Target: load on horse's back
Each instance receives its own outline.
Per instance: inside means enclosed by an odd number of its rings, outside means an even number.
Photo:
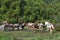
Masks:
[[[6,25],[3,24],[1,25],[0,26],[0,30],[4,30],[4,26]]]
[[[31,29],[29,30],[34,29],[34,23],[31,22],[27,23],[28,30],[29,29]]]

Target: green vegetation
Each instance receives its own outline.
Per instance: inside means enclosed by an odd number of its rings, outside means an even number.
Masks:
[[[0,20],[7,20],[9,22],[15,23],[23,21],[24,22],[32,22],[43,21],[41,20],[45,21],[43,20],[49,20],[53,22],[54,23],[55,23],[59,22],[60,18],[60,0],[0,0]]]
[[[38,31],[34,32],[32,31],[28,31],[22,30],[24,31],[21,30],[19,31],[11,31],[7,32],[3,31],[0,31],[0,40],[60,40],[60,32],[57,32],[51,35],[50,36],[48,32],[45,32]]]
[[[55,27],[56,27],[56,30],[60,31],[60,0],[0,0],[0,24],[3,20],[7,20],[9,22],[14,23],[23,22],[21,21],[26,22],[40,22],[38,21],[44,22],[45,20],[49,20],[53,22]],[[60,32],[53,34],[52,36],[47,33],[43,33],[37,32],[38,33],[31,32],[21,31],[17,31],[19,32],[15,31],[14,32],[12,31],[8,32],[0,31],[0,40],[15,40],[13,39],[18,40],[60,40]],[[47,35],[48,35],[48,36],[47,37]]]

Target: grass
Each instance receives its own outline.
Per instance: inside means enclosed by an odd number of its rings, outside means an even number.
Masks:
[[[37,32],[31,31],[21,30],[19,31],[10,31],[4,32],[6,31],[0,31],[0,40],[60,40],[60,32],[55,32],[55,33],[51,35],[50,36],[48,32],[47,32],[35,31]]]

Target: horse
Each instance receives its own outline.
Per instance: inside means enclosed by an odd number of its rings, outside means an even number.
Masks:
[[[28,22],[30,23],[25,23],[25,27],[30,30],[34,30],[39,29],[40,26],[41,26],[43,25],[38,25],[37,23]]]
[[[39,30],[44,30],[44,26],[43,23],[37,23],[38,27],[39,25]]]
[[[14,25],[11,23],[6,23],[4,29],[4,30],[8,30],[6,29],[10,30],[14,30],[14,26],[13,28]]]
[[[30,22],[26,24],[27,29],[33,30],[34,28],[34,23]]]
[[[19,30],[19,24],[13,24],[14,31],[15,30]]]
[[[40,29],[38,30],[43,30],[44,28],[44,27],[43,23],[33,23],[31,22],[27,24],[28,29],[33,30],[35,30],[33,31]]]
[[[28,25],[24,22],[20,23],[19,24],[19,29],[20,29],[24,30],[26,25]]]
[[[47,30],[45,31],[48,31],[49,29],[50,33],[51,34],[52,34],[54,29],[54,25],[51,23],[47,21],[45,23]]]
[[[19,24],[18,24],[6,23],[5,26],[5,30],[9,29],[10,30],[17,30],[15,29],[19,30]]]

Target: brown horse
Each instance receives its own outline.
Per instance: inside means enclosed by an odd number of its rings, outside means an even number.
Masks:
[[[26,27],[28,27],[26,28],[31,30],[34,29],[34,23],[27,23]]]

